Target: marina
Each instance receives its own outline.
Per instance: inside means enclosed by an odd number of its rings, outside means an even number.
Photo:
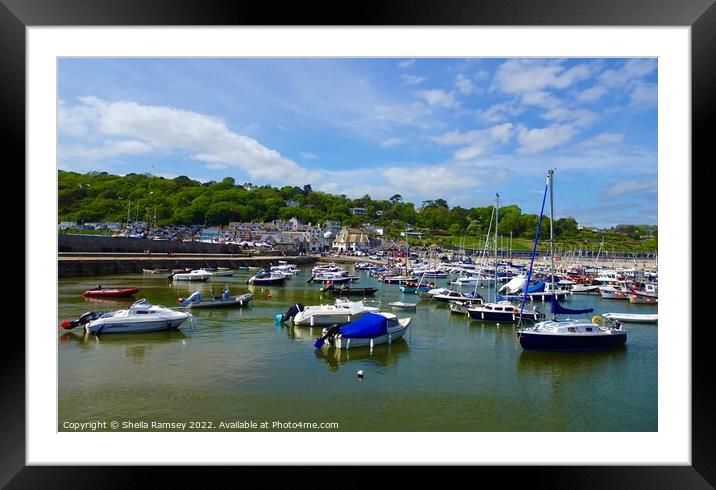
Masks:
[[[174,281],[162,276],[139,273],[59,279],[59,321],[78,317],[88,310],[129,308],[132,298],[97,303],[80,295],[98,283],[108,288],[131,285],[139,289],[136,298],[146,298],[153,304],[176,306],[178,298],[227,286],[235,296],[252,293],[252,301],[242,308],[191,308],[193,319],[172,330],[144,333],[96,334],[58,328],[59,354],[59,431],[64,423],[126,414],[127,423],[148,418],[166,421],[245,419],[255,420],[287,418],[298,420],[339,422],[339,431],[385,430],[390,431],[657,431],[657,325],[650,323],[624,323],[629,336],[628,344],[600,352],[580,353],[529,352],[521,348],[513,325],[470,319],[468,315],[451,312],[450,304],[399,291],[399,284],[388,284],[344,263],[350,274],[360,276],[354,287],[376,288],[366,304],[411,322],[403,337],[394,342],[356,348],[313,347],[327,325],[310,327],[275,320],[293,304],[311,305],[332,304],[338,298],[320,293],[321,285],[309,282],[312,266],[301,266],[295,276],[278,286],[246,286],[255,271],[236,271],[234,275],[204,282]],[[571,295],[567,301],[571,308],[594,308],[595,314],[615,310],[615,303],[598,295]],[[656,305],[619,302],[620,311],[632,314],[656,314]],[[389,304],[396,302],[418,304],[415,311],[394,310]],[[493,297],[493,290],[488,286],[477,288],[481,296]],[[538,303],[544,312],[549,311],[549,303]],[[446,286],[451,276],[435,281]],[[373,423],[376,416],[383,420],[380,428]],[[355,375],[360,369],[364,374],[359,383]],[[608,373],[619,373],[618,382]]]

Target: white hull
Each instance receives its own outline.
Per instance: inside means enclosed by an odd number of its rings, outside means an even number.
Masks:
[[[188,313],[176,311],[165,307],[152,305],[144,299],[135,302],[129,309],[110,312],[105,313],[84,325],[85,331],[89,333],[122,333],[149,332],[176,329],[186,320],[192,316]]]
[[[173,280],[178,281],[205,281],[212,277],[212,275],[210,272],[202,271],[193,271],[189,273],[177,273],[173,275]]]
[[[633,323],[658,323],[658,314],[639,314],[617,313],[607,313],[601,316],[605,318],[612,320],[618,320],[622,322]]]
[[[385,335],[373,338],[355,338],[343,339],[340,335],[336,336],[334,346],[340,349],[349,349],[361,347],[370,347],[382,344],[390,344],[403,337],[411,323],[411,318],[406,318],[398,320],[399,326],[391,330]]]
[[[138,321],[117,320],[115,321],[102,321],[103,319],[96,320],[85,325],[85,331],[92,334],[105,333],[129,333],[150,332],[177,329],[187,318],[168,320]]]
[[[395,302],[391,303],[389,303],[390,306],[397,309],[415,311],[416,309],[417,304],[413,303]]]
[[[337,323],[340,324],[344,324],[349,323],[359,318],[368,311],[377,311],[377,309],[373,308],[372,309],[358,312],[337,311],[333,312],[318,311],[312,312],[308,309],[303,312],[298,313],[293,319],[294,325],[303,326],[329,326]]]

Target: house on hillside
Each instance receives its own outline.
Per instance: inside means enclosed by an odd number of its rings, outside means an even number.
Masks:
[[[355,228],[343,227],[336,237],[333,243],[332,249],[340,252],[366,250],[370,247],[370,240],[368,235],[365,231]]]

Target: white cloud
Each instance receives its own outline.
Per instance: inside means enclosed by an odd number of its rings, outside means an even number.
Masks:
[[[565,70],[560,60],[513,59],[505,62],[498,68],[495,78],[495,86],[500,90],[506,93],[522,94],[542,91],[549,88],[558,89],[564,89],[581,80],[588,78],[592,72],[586,62]]]
[[[630,94],[630,103],[634,106],[656,106],[658,99],[658,92],[656,84],[644,83],[638,83]]]
[[[472,160],[485,152],[485,146],[479,145],[473,145],[461,149],[455,152],[453,156],[455,160],[462,161]]]
[[[481,185],[479,180],[456,169],[450,165],[438,165],[434,166],[417,166],[411,167],[399,166],[383,169],[381,173],[388,183],[398,189],[407,189],[415,193],[426,193],[430,195],[437,195],[450,192],[456,189],[463,189]]]
[[[464,95],[468,95],[472,93],[474,89],[473,83],[467,78],[463,74],[458,74],[455,81],[455,85],[458,90]]]
[[[658,179],[646,179],[644,180],[637,180],[621,181],[616,183],[605,189],[603,193],[605,198],[611,198],[622,195],[627,194],[645,198],[650,198],[652,194],[656,193],[658,188]]]
[[[451,146],[468,145],[454,152],[453,158],[458,161],[464,161],[471,160],[478,156],[485,154],[491,147],[498,145],[507,143],[511,138],[513,134],[513,125],[510,122],[484,129],[474,130],[464,133],[457,131],[452,131],[431,139],[441,144]]]
[[[454,98],[454,93],[445,91],[440,89],[432,89],[419,92],[419,94],[429,105],[433,107],[454,108],[459,107],[459,103]]]
[[[496,123],[504,121],[518,115],[524,111],[524,109],[513,103],[509,102],[494,104],[486,109],[484,110],[478,111],[478,118],[489,123]]]
[[[597,147],[607,145],[613,145],[621,143],[624,139],[625,135],[622,133],[613,133],[605,132],[597,135],[583,142],[580,146],[587,148],[593,147]]]
[[[390,138],[385,140],[380,143],[380,146],[384,148],[389,148],[395,146],[400,145],[405,143],[405,140],[400,138]]]
[[[409,60],[400,61],[397,66],[402,69],[405,69],[410,67],[414,65],[416,60],[414,59],[407,59]]]
[[[526,105],[531,105],[540,107],[545,108],[554,108],[561,105],[561,101],[548,92],[542,91],[538,91],[534,92],[525,93],[522,97],[522,103]]]
[[[623,64],[619,69],[610,69],[603,72],[600,76],[601,81],[609,86],[622,87],[649,74],[657,68],[657,59],[631,59]]]
[[[584,128],[592,125],[597,120],[597,116],[593,113],[584,109],[577,109],[575,110],[569,109],[563,106],[559,106],[551,109],[540,116],[548,121],[565,122],[572,122],[577,127]]]
[[[576,99],[581,102],[592,102],[596,101],[606,94],[608,90],[603,86],[597,85],[588,89],[587,89],[580,92],[576,95]]]
[[[310,152],[299,152],[299,155],[302,159],[307,160],[311,160],[319,158],[314,154]]]
[[[214,165],[221,164],[242,169],[252,178],[261,178],[283,181],[308,178],[309,173],[291,160],[284,157],[278,152],[262,145],[254,139],[232,132],[220,118],[165,106],[151,106],[130,102],[110,102],[94,97],[84,97],[79,99],[83,105],[71,109],[73,116],[84,115],[88,117],[75,117],[72,124],[73,129],[83,127],[85,132],[104,137],[130,138],[144,147],[134,143],[129,149],[146,151],[148,147],[162,151],[186,151],[192,153],[192,159]],[[99,155],[105,147],[112,145],[106,143],[104,147],[94,148]],[[60,131],[65,132],[61,124]]]
[[[402,78],[404,84],[409,85],[413,85],[418,84],[427,79],[424,77],[413,75],[403,74],[401,78]]]
[[[575,128],[570,124],[560,125],[555,124],[544,128],[529,129],[521,125],[517,128],[517,140],[520,146],[517,152],[525,154],[534,153],[559,146],[571,140],[576,133]]]
[[[458,131],[453,131],[431,138],[435,141],[444,145],[459,145],[468,144],[472,145],[480,143],[485,145],[489,144],[498,143],[503,144],[508,142],[512,135],[513,125],[510,123],[505,123],[488,128],[470,131],[465,133]]]

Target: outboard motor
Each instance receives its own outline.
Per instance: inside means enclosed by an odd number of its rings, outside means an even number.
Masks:
[[[180,298],[178,298],[178,300],[182,306],[187,306],[197,301],[200,301],[202,298],[201,292],[198,291],[193,293],[186,299]]]
[[[299,303],[300,304],[295,304],[290,307],[283,315],[277,315],[277,319],[281,322],[288,321],[294,317],[300,312],[304,311],[304,305]]]
[[[60,323],[61,328],[69,330],[74,328],[80,325],[83,325],[92,321],[101,316],[104,312],[95,312],[89,311],[82,314],[78,319],[70,321],[68,320],[64,320]]]

